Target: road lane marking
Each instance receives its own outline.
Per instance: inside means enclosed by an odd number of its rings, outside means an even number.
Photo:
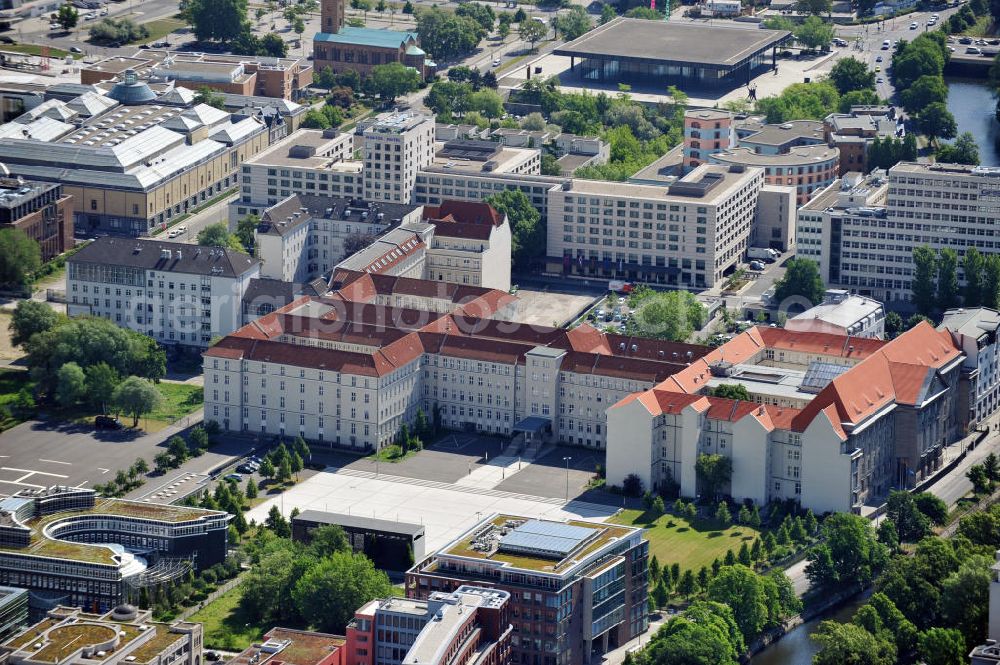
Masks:
[[[109,469],[104,468],[100,467],[97,467],[98,470],[101,471],[102,474],[105,474],[109,472]]]
[[[29,487],[37,489],[46,489],[46,487],[42,485],[39,485],[17,481],[0,480],[0,483],[12,484],[16,485]]]
[[[38,461],[45,463],[49,463],[56,464],[71,466],[73,463],[47,459],[39,458]]]
[[[25,477],[36,474],[65,479],[69,477],[68,475],[52,473],[26,469],[9,467],[0,467],[0,470],[15,471],[27,474]]]

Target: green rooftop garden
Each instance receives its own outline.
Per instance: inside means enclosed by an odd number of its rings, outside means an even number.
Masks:
[[[599,532],[598,536],[584,546],[581,550],[574,552],[565,560],[520,554],[507,553],[498,551],[488,555],[484,552],[473,549],[473,539],[462,540],[446,552],[450,555],[468,557],[506,563],[513,567],[541,572],[558,573],[567,563],[580,560],[610,543],[613,539],[626,537],[632,530],[626,527],[574,520],[567,522],[568,525],[593,529]],[[506,515],[499,515],[491,523],[498,528],[509,520],[523,518]]]
[[[76,651],[84,647],[105,643],[116,639],[117,632],[108,626],[86,623],[55,627],[47,633],[44,647],[32,655],[32,659],[38,661],[58,663]]]
[[[86,515],[109,515],[151,519],[174,523],[184,522],[218,512],[185,506],[137,503],[112,499],[98,499],[93,509],[58,512],[28,521],[25,525],[32,529],[32,541],[30,547],[24,548],[0,546],[1,551],[62,558],[97,564],[117,565],[113,552],[108,548],[99,544],[85,544],[43,537],[41,533],[48,524],[71,517]]]

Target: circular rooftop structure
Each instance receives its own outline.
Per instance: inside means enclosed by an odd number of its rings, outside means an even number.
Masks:
[[[115,621],[127,621],[134,620],[138,614],[138,610],[136,606],[126,603],[125,603],[113,608],[112,617]]]
[[[108,92],[106,96],[125,105],[135,105],[148,102],[156,98],[156,94],[152,90],[145,81],[139,81],[137,73],[132,69],[128,69],[123,74],[123,79],[114,85],[111,91]]]

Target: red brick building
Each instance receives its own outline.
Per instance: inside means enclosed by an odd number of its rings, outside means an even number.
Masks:
[[[345,0],[322,0],[321,19],[322,31],[314,36],[313,60],[316,71],[320,72],[329,66],[334,73],[353,69],[363,76],[367,75],[375,66],[398,62],[417,70],[423,79],[433,74],[436,66],[419,46],[418,33],[345,26]]]
[[[43,261],[47,261],[57,256],[73,246],[72,196],[63,194],[61,184],[34,182],[27,182],[21,179],[0,178],[0,228],[18,228],[39,244]]]

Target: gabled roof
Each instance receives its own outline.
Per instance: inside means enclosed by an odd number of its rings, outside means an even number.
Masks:
[[[415,41],[419,38],[416,33],[396,31],[385,29],[362,28],[349,26],[345,26],[337,33],[317,33],[314,37],[314,42],[336,43],[368,46],[384,48],[398,48],[410,41]]]

